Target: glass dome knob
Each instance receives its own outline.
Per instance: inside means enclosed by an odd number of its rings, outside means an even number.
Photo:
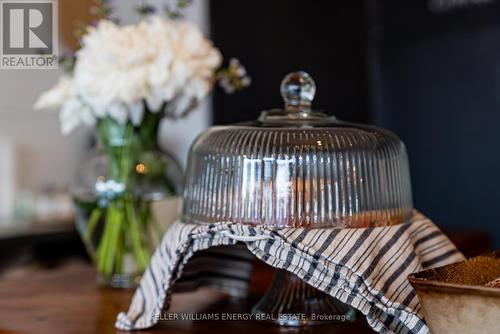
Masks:
[[[281,94],[285,102],[285,109],[291,109],[302,108],[309,109],[315,96],[316,86],[314,81],[309,74],[303,71],[293,72],[286,75],[281,84]]]

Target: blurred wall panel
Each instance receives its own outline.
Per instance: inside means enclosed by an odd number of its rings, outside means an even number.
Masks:
[[[18,190],[26,189],[39,190],[47,186],[54,186],[63,187],[68,184],[76,167],[81,159],[85,148],[88,144],[88,133],[84,130],[80,130],[69,136],[65,137],[61,134],[59,124],[57,112],[50,112],[34,111],[32,107],[38,96],[56,82],[60,71],[48,70],[11,70],[0,72],[0,136],[9,139],[15,148],[16,165],[18,182]]]
[[[495,239],[496,245],[500,247],[500,218],[496,209],[500,198],[500,156],[498,148],[500,137],[500,6],[497,1],[475,1],[421,0],[394,1],[383,0],[371,2],[369,13],[371,105],[374,122],[398,133],[407,145],[411,161],[415,206],[442,226],[475,229],[488,229]]]
[[[73,172],[81,159],[88,144],[88,131],[82,129],[65,138],[60,132],[57,112],[35,112],[32,107],[38,96],[53,85],[63,71],[49,70],[2,70],[0,74],[0,137],[7,138],[14,148],[14,152],[17,181],[16,191],[27,190],[38,190],[48,187],[65,187],[72,178]],[[86,11],[91,0],[80,1],[75,5],[72,0],[60,0],[60,7],[60,38],[61,50],[67,49],[69,45],[75,46],[71,37],[77,22],[83,22],[87,19]]]

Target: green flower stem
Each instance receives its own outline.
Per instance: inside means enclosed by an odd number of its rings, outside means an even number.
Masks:
[[[105,259],[107,258],[108,248],[112,226],[111,222],[112,212],[111,208],[108,208],[106,215],[106,223],[104,229],[103,234],[99,242],[96,253],[96,258],[98,270],[99,272],[104,273],[105,271],[105,267],[106,263]]]
[[[96,208],[94,209],[93,209],[88,222],[87,229],[85,235],[86,240],[90,243],[91,241],[92,236],[99,221],[102,215],[102,209],[100,208]]]
[[[124,253],[124,238],[122,237],[121,236],[118,240],[117,248],[116,261],[116,268],[115,268],[117,273],[122,273],[123,271],[123,259],[125,254]]]
[[[115,205],[109,210],[112,214],[112,218],[107,223],[111,226],[108,243],[108,249],[107,254],[105,259],[103,259],[105,264],[104,267],[104,274],[108,276],[113,273],[115,262],[122,260],[116,258],[118,242],[120,237],[123,220],[123,210]]]

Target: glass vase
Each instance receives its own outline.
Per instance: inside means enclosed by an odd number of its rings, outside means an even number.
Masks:
[[[97,150],[81,164],[77,172],[72,190],[75,206],[77,229],[97,269],[99,283],[106,286],[125,288],[135,286],[149,263],[150,257],[163,232],[152,211],[153,203],[180,194],[182,185],[182,169],[173,157],[159,149],[157,142],[160,116],[148,112],[140,126],[136,127],[130,122],[122,124],[108,118],[99,120],[96,126],[99,145]]]

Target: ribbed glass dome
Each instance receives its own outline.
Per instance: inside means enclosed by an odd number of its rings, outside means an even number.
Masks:
[[[329,226],[358,227],[392,225],[403,221],[411,216],[413,210],[408,161],[405,147],[398,137],[386,130],[370,126],[342,122],[331,116],[310,110],[315,91],[314,81],[304,72],[290,73],[283,81],[281,91],[286,108],[264,111],[257,121],[227,126],[212,127],[198,137],[191,147],[185,185],[183,217],[185,221],[207,223],[223,221],[279,227],[325,227]]]

